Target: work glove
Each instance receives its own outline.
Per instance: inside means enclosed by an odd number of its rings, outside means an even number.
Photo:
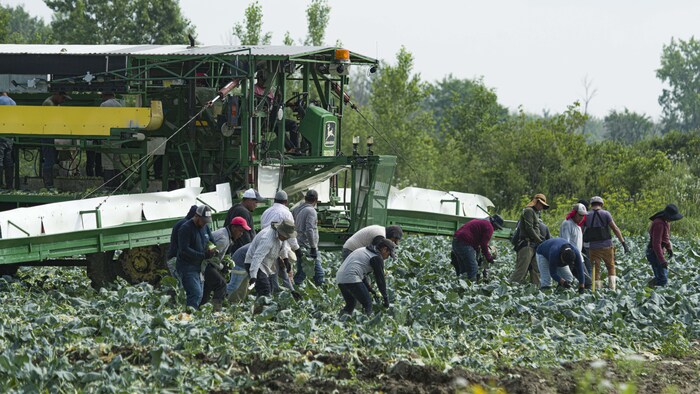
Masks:
[[[302,299],[302,297],[300,293],[296,291],[291,291],[291,293],[294,299],[297,300],[297,301]]]
[[[585,287],[582,286],[578,288],[578,293],[580,294],[584,294],[585,290]]]
[[[669,258],[672,258],[674,254],[673,250],[669,249],[667,252]]]
[[[284,266],[286,267],[286,272],[289,273],[291,272],[292,268],[291,264],[288,258],[284,258],[286,259],[283,259]]]
[[[559,283],[561,287],[568,289],[571,288],[571,282],[569,282],[563,279],[561,279]]]
[[[662,261],[661,264],[662,267],[664,268],[668,268],[668,262],[666,261]]]
[[[483,280],[487,280],[489,275],[488,269],[484,268],[482,272],[482,274]]]
[[[251,286],[255,285],[256,281],[256,278],[250,278],[249,281],[249,286]]]
[[[302,258],[303,257],[301,249],[300,248],[294,251],[294,252],[297,258],[298,263],[303,261]]]
[[[390,306],[390,305],[389,301],[387,297],[384,297],[383,300],[383,305],[385,308],[389,308]]]
[[[316,259],[318,256],[317,252],[318,253],[316,248],[311,248],[309,252],[309,257],[312,259]]]
[[[209,259],[215,256],[217,253],[215,249],[208,249],[204,252],[205,258],[205,259]]]
[[[629,252],[629,248],[626,243],[627,242],[622,242],[622,246],[625,254],[628,254]]]

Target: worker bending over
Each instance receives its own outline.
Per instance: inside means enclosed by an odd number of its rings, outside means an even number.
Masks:
[[[463,225],[455,232],[452,243],[452,263],[458,277],[466,273],[468,279],[474,281],[478,280],[478,272],[477,253],[481,253],[489,264],[493,263],[494,259],[489,250],[489,243],[495,230],[503,229],[504,220],[498,215],[494,215],[485,220],[475,219],[468,222]]]
[[[386,227],[378,225],[371,225],[361,229],[351,236],[343,245],[341,256],[343,260],[351,253],[356,250],[371,245],[372,241],[378,236],[384,237],[390,240],[398,246],[403,236],[403,231],[401,227],[397,225],[394,225]]]
[[[378,289],[382,296],[384,306],[389,308],[389,302],[386,287],[384,268],[384,262],[389,256],[394,257],[395,243],[378,235],[373,244],[356,250],[349,255],[342,263],[336,275],[336,280],[345,301],[345,307],[341,310],[341,314],[352,314],[357,302],[361,304],[366,315],[370,315],[372,311],[372,302],[370,294],[377,295],[376,290],[372,289],[367,277],[369,273],[373,273]]]

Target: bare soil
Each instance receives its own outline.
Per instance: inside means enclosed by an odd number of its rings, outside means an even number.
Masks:
[[[523,368],[503,368],[493,375],[483,375],[459,368],[444,372],[433,366],[422,366],[403,361],[391,365],[379,359],[373,358],[357,360],[341,354],[321,354],[315,355],[308,351],[300,351],[300,360],[317,361],[323,365],[322,372],[305,374],[297,372],[300,368],[290,365],[288,361],[254,359],[250,364],[241,364],[255,382],[247,391],[259,393],[347,393],[370,392],[397,393],[441,393],[472,392],[471,385],[478,385],[486,389],[503,389],[508,393],[573,393],[585,391],[606,392],[617,392],[620,384],[625,383],[635,385],[637,393],[659,393],[670,390],[677,393],[696,393],[700,384],[700,352],[693,352],[694,356],[682,358],[665,358],[650,360],[639,357],[632,361],[580,362],[563,364],[560,368],[536,370]]]

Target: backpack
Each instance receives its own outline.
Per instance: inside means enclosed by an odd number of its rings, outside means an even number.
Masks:
[[[513,247],[517,249],[521,241],[520,238],[520,223],[521,225],[520,219],[517,223],[515,228],[510,239],[511,245],[512,243]]]
[[[599,211],[595,210],[591,220],[590,226],[587,225],[585,230],[583,234],[583,241],[587,243],[592,242],[607,240],[612,239],[609,226],[599,227],[593,227],[596,217],[598,217],[598,221],[602,224],[602,219],[598,216],[598,212]]]

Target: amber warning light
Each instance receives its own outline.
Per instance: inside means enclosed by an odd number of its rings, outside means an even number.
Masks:
[[[345,49],[336,49],[335,52],[335,60],[338,61],[345,62],[349,62],[350,60],[350,55],[349,50]]]

